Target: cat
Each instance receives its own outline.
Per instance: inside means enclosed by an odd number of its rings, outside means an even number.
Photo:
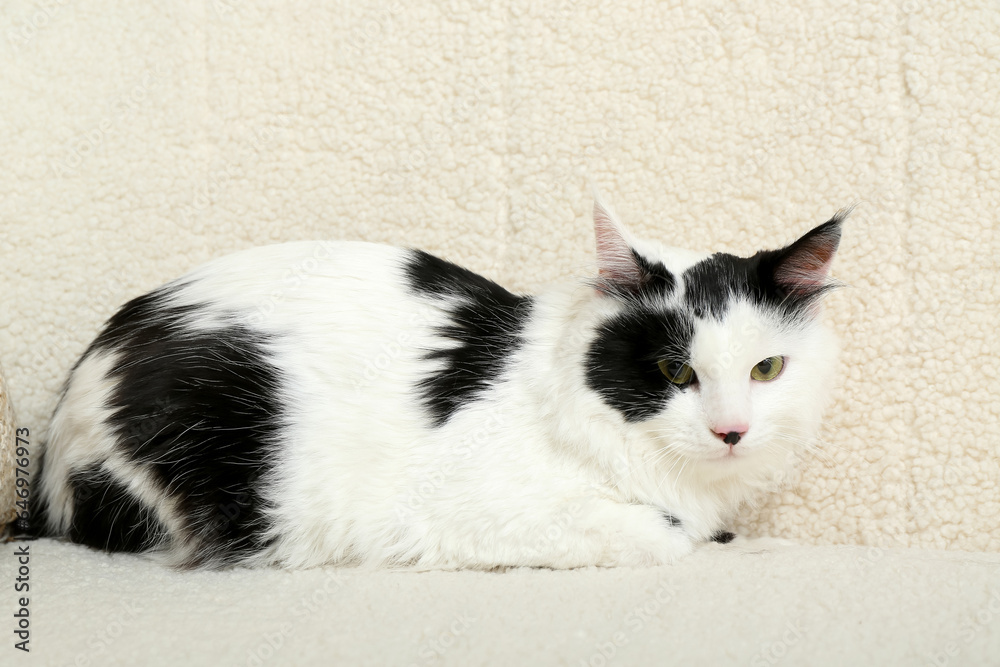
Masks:
[[[847,210],[785,247],[741,257],[673,249],[635,238],[599,200],[594,205],[597,276],[528,295],[516,295],[480,275],[422,251],[358,242],[296,242],[255,248],[225,256],[124,305],[113,315],[71,370],[52,418],[30,519],[37,532],[110,551],[146,553],[176,567],[270,566],[304,568],[330,564],[434,568],[649,566],[672,563],[702,542],[730,540],[725,524],[814,443],[836,364],[836,339],[821,318],[821,300],[835,284],[828,277]]]

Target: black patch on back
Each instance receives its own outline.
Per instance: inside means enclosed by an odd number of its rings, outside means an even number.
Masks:
[[[674,393],[685,390],[671,383],[658,368],[658,361],[664,358],[686,360],[690,355],[693,325],[686,317],[674,311],[653,312],[648,310],[632,309],[607,320],[599,326],[586,356],[586,378],[588,386],[599,394],[607,404],[619,411],[631,423],[651,418],[659,412]]]
[[[197,312],[198,308],[194,306],[168,306],[170,297],[183,287],[183,283],[171,283],[131,300],[121,307],[106,323],[96,339],[92,342],[80,361],[96,350],[120,351],[123,345],[145,345],[154,342],[153,338],[164,331],[181,329],[183,325],[183,318]]]
[[[283,411],[280,395],[281,373],[268,359],[267,337],[235,321],[217,329],[194,331],[186,322],[200,310],[195,306],[171,306],[167,300],[175,286],[168,286],[129,302],[111,319],[86,354],[104,350],[118,355],[118,365],[110,375],[116,386],[107,405],[113,412],[108,424],[118,438],[119,449],[129,459],[146,467],[164,490],[177,501],[189,535],[197,546],[194,565],[204,562],[233,562],[263,549],[268,544],[263,535],[268,527],[261,488],[271,470],[273,453],[279,445]]]
[[[68,536],[74,542],[105,550],[136,553],[148,550],[160,544],[166,536],[166,531],[153,511],[132,494],[98,462],[83,468],[72,471],[68,479],[73,499],[73,515]]]
[[[425,406],[430,413],[436,426],[441,426],[463,406],[475,400],[499,378],[507,367],[512,354],[522,343],[522,332],[532,305],[530,297],[514,295],[495,283],[473,272],[419,250],[413,250],[405,267],[405,274],[411,290],[418,294],[435,298],[450,297],[456,301],[450,309],[450,321],[437,329],[437,333],[455,344],[446,348],[429,351],[424,358],[441,363],[441,369],[421,380],[418,386]]]
[[[669,526],[674,527],[678,527],[682,526],[681,520],[672,515],[668,513],[664,513],[664,517],[669,525]]]

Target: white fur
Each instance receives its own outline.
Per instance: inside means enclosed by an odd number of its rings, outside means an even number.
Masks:
[[[447,320],[446,303],[408,293],[401,273],[405,251],[367,243],[291,243],[255,249],[216,260],[185,278],[176,303],[210,304],[209,313],[190,322],[208,331],[232,316],[276,338],[269,351],[288,379],[284,401],[291,408],[281,433],[277,477],[266,490],[273,527],[274,546],[248,563],[302,567],[345,562],[442,568],[517,566],[653,565],[672,561],[721,528],[727,518],[775,477],[815,435],[835,352],[829,332],[818,321],[792,330],[746,304],[737,304],[723,323],[698,322],[692,364],[701,379],[700,388],[678,394],[660,415],[640,424],[629,424],[585,384],[583,359],[599,320],[622,309],[621,303],[585,285],[551,288],[537,296],[522,347],[516,351],[503,379],[440,427],[431,426],[413,386],[433,368],[422,355],[441,343],[433,328]],[[114,450],[103,422],[114,358],[103,354],[86,360],[73,376],[53,423],[43,492],[51,503],[50,525],[65,528],[70,504],[65,480],[69,467],[104,457]],[[116,470],[173,531],[179,518],[137,468],[120,462]],[[780,353],[789,359],[781,377],[770,383],[751,382],[748,371],[760,360]],[[734,454],[712,431],[713,425],[744,421],[750,428]],[[696,259],[690,252],[660,252],[647,243],[641,248],[678,274]],[[665,511],[681,519],[683,527],[668,527]],[[167,558],[184,560],[183,545]]]

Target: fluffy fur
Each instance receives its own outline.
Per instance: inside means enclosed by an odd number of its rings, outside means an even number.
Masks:
[[[485,278],[420,251],[351,242],[301,242],[258,248],[221,258],[122,307],[73,368],[53,417],[32,518],[39,531],[103,549],[148,552],[180,566],[275,565],[298,568],[333,563],[459,568],[651,565],[672,562],[706,539],[726,540],[725,521],[812,445],[835,361],[835,341],[818,314],[840,233],[841,213],[786,248],[741,258],[726,254],[702,255],[635,239],[599,203],[594,212],[599,272],[592,282],[554,287],[534,296],[513,295]],[[754,365],[778,355],[785,367],[773,381],[751,380]],[[658,361],[690,364],[693,381],[678,385],[667,379]]]

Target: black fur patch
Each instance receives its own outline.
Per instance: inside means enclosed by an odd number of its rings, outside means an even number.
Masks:
[[[809,264],[808,260],[816,254],[833,253],[839,241],[841,223],[846,213],[842,213],[814,229],[786,248],[761,251],[750,257],[744,258],[726,253],[717,253],[684,271],[685,298],[696,316],[722,319],[734,297],[742,297],[754,304],[774,310],[786,318],[793,320],[807,315],[810,307],[833,287],[829,283],[803,289],[791,289],[777,278],[783,265],[802,263]]]
[[[661,262],[648,260],[633,250],[632,255],[646,277],[643,283],[640,287],[640,292],[652,292],[664,297],[672,293],[675,287],[675,277]]]
[[[404,269],[411,290],[418,294],[437,298],[452,297],[456,303],[450,310],[451,321],[438,329],[438,333],[456,344],[447,348],[430,351],[425,358],[442,363],[442,368],[419,383],[423,402],[438,427],[445,424],[452,415],[487,390],[503,374],[512,353],[522,344],[521,334],[532,304],[530,297],[514,295],[495,283],[475,273],[422,251],[414,250]]]
[[[22,516],[17,519],[15,528],[19,535],[40,537],[48,534],[47,517],[47,506],[44,501],[39,486],[43,473],[46,447],[42,446],[36,454],[35,469],[34,477],[29,481],[28,513],[27,520]]]
[[[734,533],[727,531],[719,531],[713,535],[710,539],[710,541],[723,544],[727,544],[735,539],[736,535]]]
[[[597,289],[606,294],[617,297],[629,302],[641,302],[644,297],[653,296],[667,297],[672,293],[676,285],[675,277],[661,262],[648,260],[633,249],[632,254],[633,260],[639,268],[641,276],[637,282],[622,281],[604,277],[599,277],[596,282]]]
[[[132,300],[123,305],[105,324],[98,336],[91,344],[80,361],[96,350],[120,350],[124,344],[146,344],[152,342],[152,337],[165,330],[180,330],[183,318],[194,314],[198,309],[193,306],[169,306],[169,298],[184,285],[177,283],[171,283]]]
[[[669,525],[672,527],[678,527],[682,526],[681,520],[668,513],[664,513],[664,517]]]
[[[695,316],[721,319],[725,314],[733,297],[739,295],[750,297],[755,302],[763,301],[764,293],[760,286],[755,258],[747,259],[724,253],[717,253],[686,270],[683,275],[685,287],[685,299]]]
[[[607,404],[616,409],[631,423],[651,418],[659,412],[674,393],[683,390],[670,382],[658,367],[658,361],[666,358],[686,361],[690,354],[693,325],[687,318],[673,311],[653,312],[642,310],[630,310],[606,321],[598,327],[586,357],[586,377],[588,386],[599,394]]]
[[[803,314],[803,306],[812,301],[795,298],[778,287],[774,280],[775,260],[777,251],[762,251],[749,258],[743,258],[725,253],[717,253],[689,268],[683,275],[685,286],[685,299],[696,316],[723,319],[734,298],[744,298],[754,305],[766,307],[793,319]]]
[[[279,371],[268,361],[265,337],[236,322],[210,331],[193,331],[186,321],[198,308],[168,306],[170,286],[129,302],[110,321],[86,354],[104,350],[118,354],[118,365],[111,375],[116,384],[108,405],[113,411],[108,423],[118,437],[120,450],[131,460],[148,468],[164,490],[177,500],[189,535],[198,546],[194,564],[235,562],[267,546],[263,534],[268,527],[260,488],[271,468],[273,451],[279,446],[282,415]]]
[[[164,540],[166,532],[153,511],[128,491],[125,485],[116,480],[100,463],[70,472],[69,480],[73,501],[73,516],[68,536],[74,542],[109,551],[140,552],[153,548]]]
[[[749,258],[743,258],[725,253],[717,253],[689,268],[684,275],[686,301],[696,316],[723,319],[734,298],[743,298],[755,305],[768,308],[793,319],[803,314],[803,306],[808,302],[796,298],[780,289],[773,279],[776,265],[775,251],[762,251]]]

